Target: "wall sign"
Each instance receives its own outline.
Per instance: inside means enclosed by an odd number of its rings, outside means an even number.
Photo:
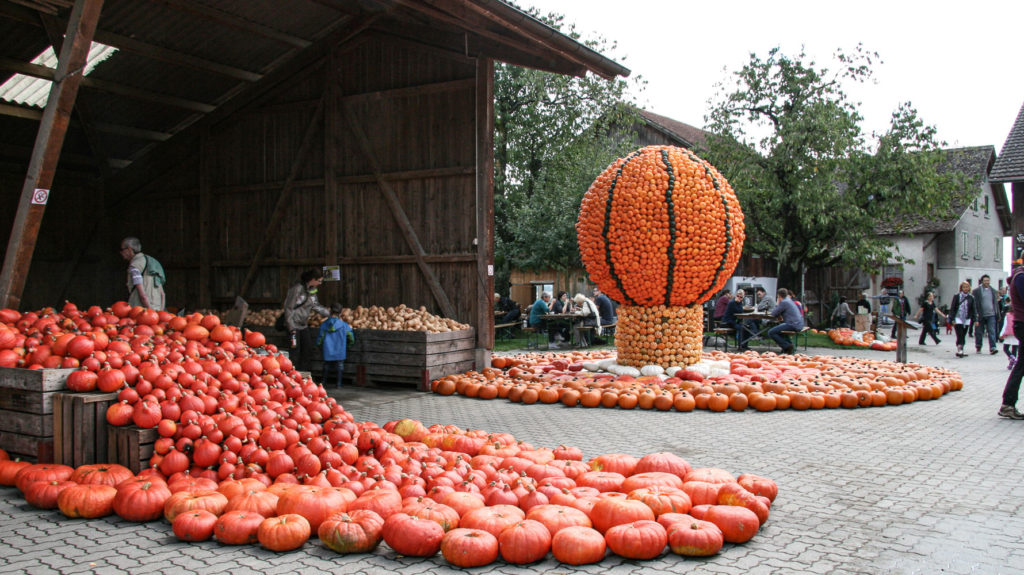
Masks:
[[[49,194],[49,190],[45,189],[35,189],[32,195],[31,204],[36,205],[46,205],[48,201]]]

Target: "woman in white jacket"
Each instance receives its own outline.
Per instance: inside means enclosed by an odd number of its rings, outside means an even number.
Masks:
[[[573,300],[576,306],[575,316],[580,316],[581,320],[574,323],[574,329],[577,341],[580,346],[589,347],[591,343],[580,327],[593,327],[596,335],[600,336],[601,332],[600,317],[597,305],[583,294],[577,293]]]

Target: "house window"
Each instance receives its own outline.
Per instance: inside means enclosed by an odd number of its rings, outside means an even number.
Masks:
[[[983,211],[985,219],[990,217],[990,201],[989,196],[985,196],[983,206]]]
[[[1001,262],[1001,256],[1002,250],[1003,238],[997,237],[995,240],[994,262]]]
[[[974,259],[978,260],[982,259],[981,238],[980,234],[975,234],[975,244]]]
[[[969,239],[968,232],[962,230],[961,235],[961,259],[967,259],[969,255],[969,244],[968,246]]]

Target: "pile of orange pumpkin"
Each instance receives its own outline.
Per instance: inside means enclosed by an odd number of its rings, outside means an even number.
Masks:
[[[437,379],[432,382],[432,391],[444,395],[456,394],[484,399],[500,398],[523,403],[559,403],[569,406],[690,411],[694,409],[725,411],[840,408],[876,407],[936,399],[948,392],[962,389],[963,383],[958,373],[952,370],[878,360],[824,356],[781,356],[751,352],[741,354],[709,353],[706,359],[728,365],[728,372],[704,374],[694,369],[682,369],[669,377],[658,375],[633,376],[590,372],[583,365],[614,356],[614,352],[582,353],[544,354],[494,357],[491,368]]]
[[[897,349],[897,343],[895,339],[884,342],[874,340],[875,336],[873,332],[865,332],[861,333],[860,337],[856,337],[856,332],[849,328],[839,328],[829,330],[826,332],[831,341],[839,345],[860,347],[883,351],[892,351]]]
[[[115,514],[131,522],[168,521],[181,541],[215,540],[224,545],[255,544],[280,552],[302,548],[313,536],[338,553],[370,553],[383,541],[398,555],[430,557],[440,552],[450,564],[467,568],[502,560],[515,564],[530,563],[551,555],[568,564],[595,563],[611,552],[630,559],[650,559],[669,551],[684,557],[716,554],[727,543],[742,543],[753,537],[767,518],[778,487],[770,479],[708,467],[696,468],[669,452],[644,455],[604,454],[585,462],[577,447],[537,448],[509,435],[401,419],[384,424],[358,422],[319,385],[303,377],[258,334],[244,334],[202,313],[181,317],[118,303],[109,309],[65,307],[24,314],[0,309],[0,349],[13,364],[27,368],[70,367],[69,390],[115,390],[121,399],[108,410],[108,422],[156,428],[159,434],[149,466],[136,475],[118,464],[92,464],[79,467],[12,460],[0,448],[0,485],[17,487],[31,506],[60,510],[66,517],[89,519]]]

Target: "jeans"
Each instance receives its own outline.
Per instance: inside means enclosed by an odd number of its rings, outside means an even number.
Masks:
[[[797,327],[790,324],[782,323],[768,330],[768,335],[781,347],[783,351],[792,351],[794,347],[788,337],[781,334],[782,331],[789,331],[800,332],[803,327]]]
[[[1021,361],[1022,352],[1024,345],[1018,345],[1017,361],[1006,382],[1003,393],[1002,404],[1005,405],[1015,406],[1018,400],[1018,395],[1022,377],[1024,377],[1024,361]],[[1013,332],[1018,341],[1024,341],[1024,321],[1014,321],[1013,326]]]
[[[734,321],[723,321],[722,324],[728,326],[736,331],[736,338],[737,346],[741,348],[745,346],[750,337],[750,333],[746,328],[742,322],[732,320]]]
[[[344,371],[344,360],[338,361],[331,361],[325,360],[323,364],[322,385],[327,386],[331,381],[331,375],[335,376],[336,387],[340,388],[342,385],[342,379]]]
[[[993,350],[997,349],[997,317],[993,315],[980,318],[975,330],[974,330],[976,350],[981,350],[983,341],[984,335],[987,332],[989,343],[989,349]]]

